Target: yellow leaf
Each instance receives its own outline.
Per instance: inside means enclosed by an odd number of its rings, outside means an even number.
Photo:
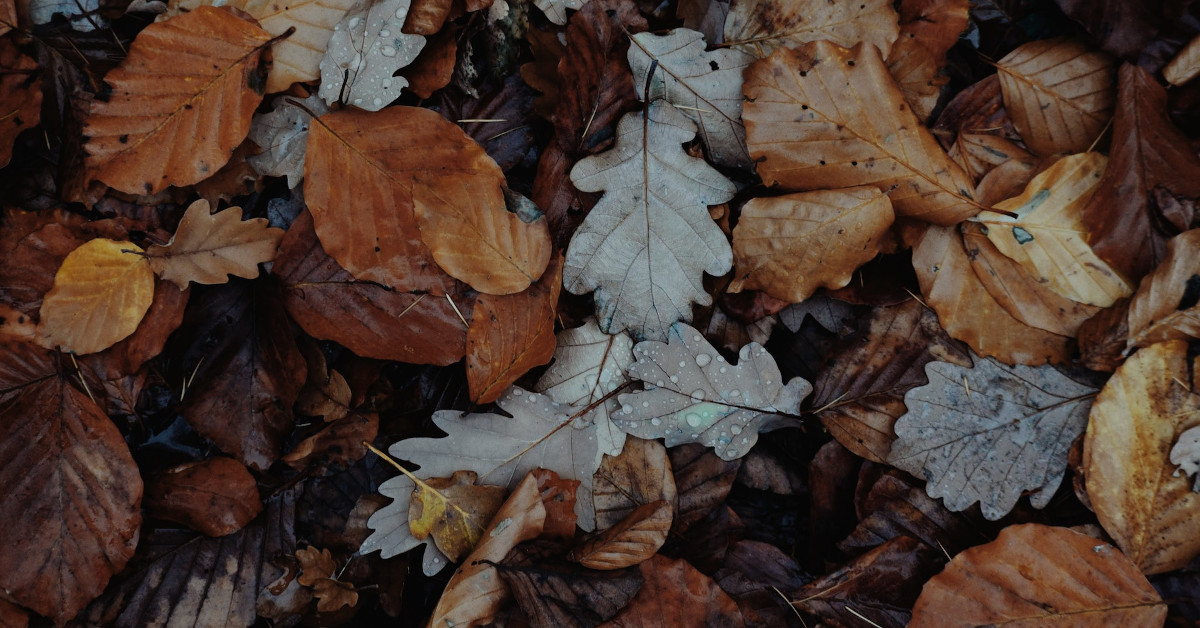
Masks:
[[[164,279],[172,281],[182,290],[191,282],[206,284],[227,283],[229,275],[254,279],[259,273],[258,264],[272,260],[284,233],[281,229],[269,228],[267,220],[261,218],[243,221],[241,207],[230,207],[215,214],[210,214],[210,203],[202,199],[194,202],[187,209],[171,241],[165,246],[152,245],[146,252],[150,267]]]
[[[83,244],[69,254],[56,274],[53,287],[43,300],[37,333],[39,343],[48,348],[58,347],[65,351],[80,354],[94,353],[109,347],[133,333],[152,303],[154,292],[154,276],[141,248],[129,242],[119,242],[107,239],[94,239]]]
[[[479,542],[487,523],[503,503],[507,492],[502,486],[475,485],[478,475],[470,471],[456,471],[451,478],[433,478],[419,482],[414,490],[409,509],[409,526],[413,536],[419,540],[432,536],[438,549],[452,561],[456,561],[471,550]]]

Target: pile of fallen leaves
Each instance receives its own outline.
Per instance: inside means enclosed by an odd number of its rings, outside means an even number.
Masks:
[[[0,0],[0,564],[0,625],[285,625],[727,626],[1190,625],[1200,616],[1200,306],[1200,2],[1106,0],[532,0]]]

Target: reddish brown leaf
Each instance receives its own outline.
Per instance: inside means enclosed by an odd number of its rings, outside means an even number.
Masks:
[[[534,100],[533,107],[538,116],[551,121],[558,102],[559,94],[559,85],[558,64],[565,51],[565,46],[558,39],[558,34],[563,29],[545,30],[532,28],[525,34],[534,60],[520,66],[520,76],[524,83],[542,94]]]
[[[621,521],[591,539],[571,552],[568,558],[592,569],[609,570],[624,568],[640,563],[656,553],[666,540],[672,518],[672,505],[664,499],[642,505],[632,511]]]
[[[261,512],[262,507],[256,482],[244,465],[230,458],[218,457],[174,467],[151,479],[146,488],[145,505],[151,516],[181,524],[212,537],[224,536],[240,529]]]
[[[500,576],[510,587],[518,605],[529,617],[532,624],[538,627],[588,628],[596,626],[612,617],[633,598],[643,582],[640,572],[634,568],[605,571],[590,570],[563,560],[554,553],[557,547],[535,543],[518,545],[496,568]]]
[[[903,0],[898,7],[901,32],[899,37],[914,39],[918,41],[931,52],[940,63],[944,62],[945,55],[958,40],[963,31],[967,29],[969,4],[968,0]]]
[[[0,598],[0,627],[5,628],[27,628],[29,620],[29,614],[20,607]]]
[[[457,28],[448,28],[427,39],[425,45],[412,64],[405,67],[401,73],[409,82],[405,89],[424,99],[430,97],[433,93],[449,84],[453,74],[457,52]],[[415,15],[410,11],[409,20]]]
[[[655,501],[662,500],[674,505],[677,499],[675,478],[665,448],[656,440],[647,440],[634,437],[626,437],[622,452],[617,456],[604,455],[600,465],[593,475],[592,497],[595,507],[595,528],[601,531],[615,525],[640,506]]]
[[[10,38],[0,40],[0,68],[5,68],[0,77],[0,167],[6,166],[11,159],[13,144],[21,131],[37,125],[40,119],[42,96],[41,81],[37,63],[31,58],[22,54],[14,41]],[[0,30],[6,30],[1,25]]]
[[[113,380],[136,373],[146,362],[160,354],[169,336],[181,325],[191,290],[181,290],[170,282],[160,280],[155,283],[152,304],[134,333],[104,351],[81,358],[80,364],[87,364],[102,379]]]
[[[742,465],[742,459],[724,461],[708,447],[694,443],[681,445],[669,450],[670,465],[678,495],[678,503],[672,529],[676,533],[683,533],[723,504]]]
[[[311,465],[341,467],[346,467],[363,458],[368,450],[361,443],[373,441],[378,434],[379,424],[378,414],[373,412],[364,414],[356,413],[324,426],[315,434],[303,440],[280,459],[297,470]]]
[[[576,499],[576,490],[580,484],[579,480],[560,479],[557,473],[546,469],[537,469],[533,472],[537,481],[543,504],[547,512],[541,538],[565,542],[569,542],[575,534],[577,516],[574,511]]]
[[[632,601],[611,621],[602,625],[607,628],[630,628],[668,626],[717,626],[736,628],[745,624],[736,603],[709,578],[682,560],[673,560],[656,554],[640,564],[638,568],[646,581]]]
[[[402,30],[402,33],[420,35],[433,35],[442,30],[443,25],[450,14],[453,3],[453,0],[414,0],[409,7]]]

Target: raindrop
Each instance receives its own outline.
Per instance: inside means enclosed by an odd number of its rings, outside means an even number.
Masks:
[[[700,389],[696,389],[691,393],[690,398],[693,402],[699,402],[705,400],[705,394],[704,390]]]
[[[379,35],[382,37],[389,37],[390,35],[390,31],[386,29],[380,31]]]
[[[360,17],[354,17],[349,20],[348,25],[348,29],[354,29],[358,25],[360,21]]]
[[[393,46],[389,45],[381,46],[380,52],[383,56],[390,57],[394,57],[396,54],[396,50]]]
[[[708,365],[711,361],[711,356],[707,354],[698,354],[695,359],[697,366],[702,368]]]
[[[621,409],[622,413],[627,414],[632,414],[633,410],[632,406],[626,404],[621,407]]]
[[[689,413],[685,416],[685,420],[689,426],[698,427],[701,423],[702,418],[699,414],[693,413]]]
[[[741,395],[741,391],[736,389],[730,391],[730,396],[733,397],[740,397]]]
[[[741,426],[735,425],[734,425],[730,427],[730,432],[735,435],[736,435],[740,434],[742,430]]]
[[[651,419],[651,424],[655,426],[657,426],[661,424],[661,419],[656,417]]]
[[[679,380],[679,376],[677,375],[671,375],[669,380],[673,383],[677,383]]]

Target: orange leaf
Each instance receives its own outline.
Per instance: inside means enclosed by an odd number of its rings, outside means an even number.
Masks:
[[[88,139],[86,164],[91,177],[129,194],[153,194],[172,185],[192,185],[216,173],[229,159],[232,152],[248,134],[252,115],[262,98],[262,78],[259,68],[260,52],[271,35],[226,9],[201,7],[192,12],[146,27],[133,43],[124,62],[104,78],[113,90],[109,101],[94,100],[83,133]]]
[[[673,516],[671,504],[663,499],[642,505],[633,511],[620,522],[571,552],[568,558],[592,569],[605,570],[619,569],[638,564],[653,556],[665,542],[670,529]]]
[[[213,537],[223,536],[239,530],[260,513],[262,506],[255,480],[244,465],[228,457],[217,457],[208,460],[188,463],[170,469],[151,480],[147,487],[144,506],[157,518],[177,522]]]
[[[258,264],[272,260],[285,231],[268,227],[268,220],[259,218],[243,222],[241,207],[230,207],[211,215],[209,201],[197,200],[189,206],[180,222],[175,235],[166,246],[150,246],[146,252],[150,267],[164,279],[172,281],[182,290],[191,282],[206,284],[227,283],[229,275],[246,278],[254,278],[259,274]]]

